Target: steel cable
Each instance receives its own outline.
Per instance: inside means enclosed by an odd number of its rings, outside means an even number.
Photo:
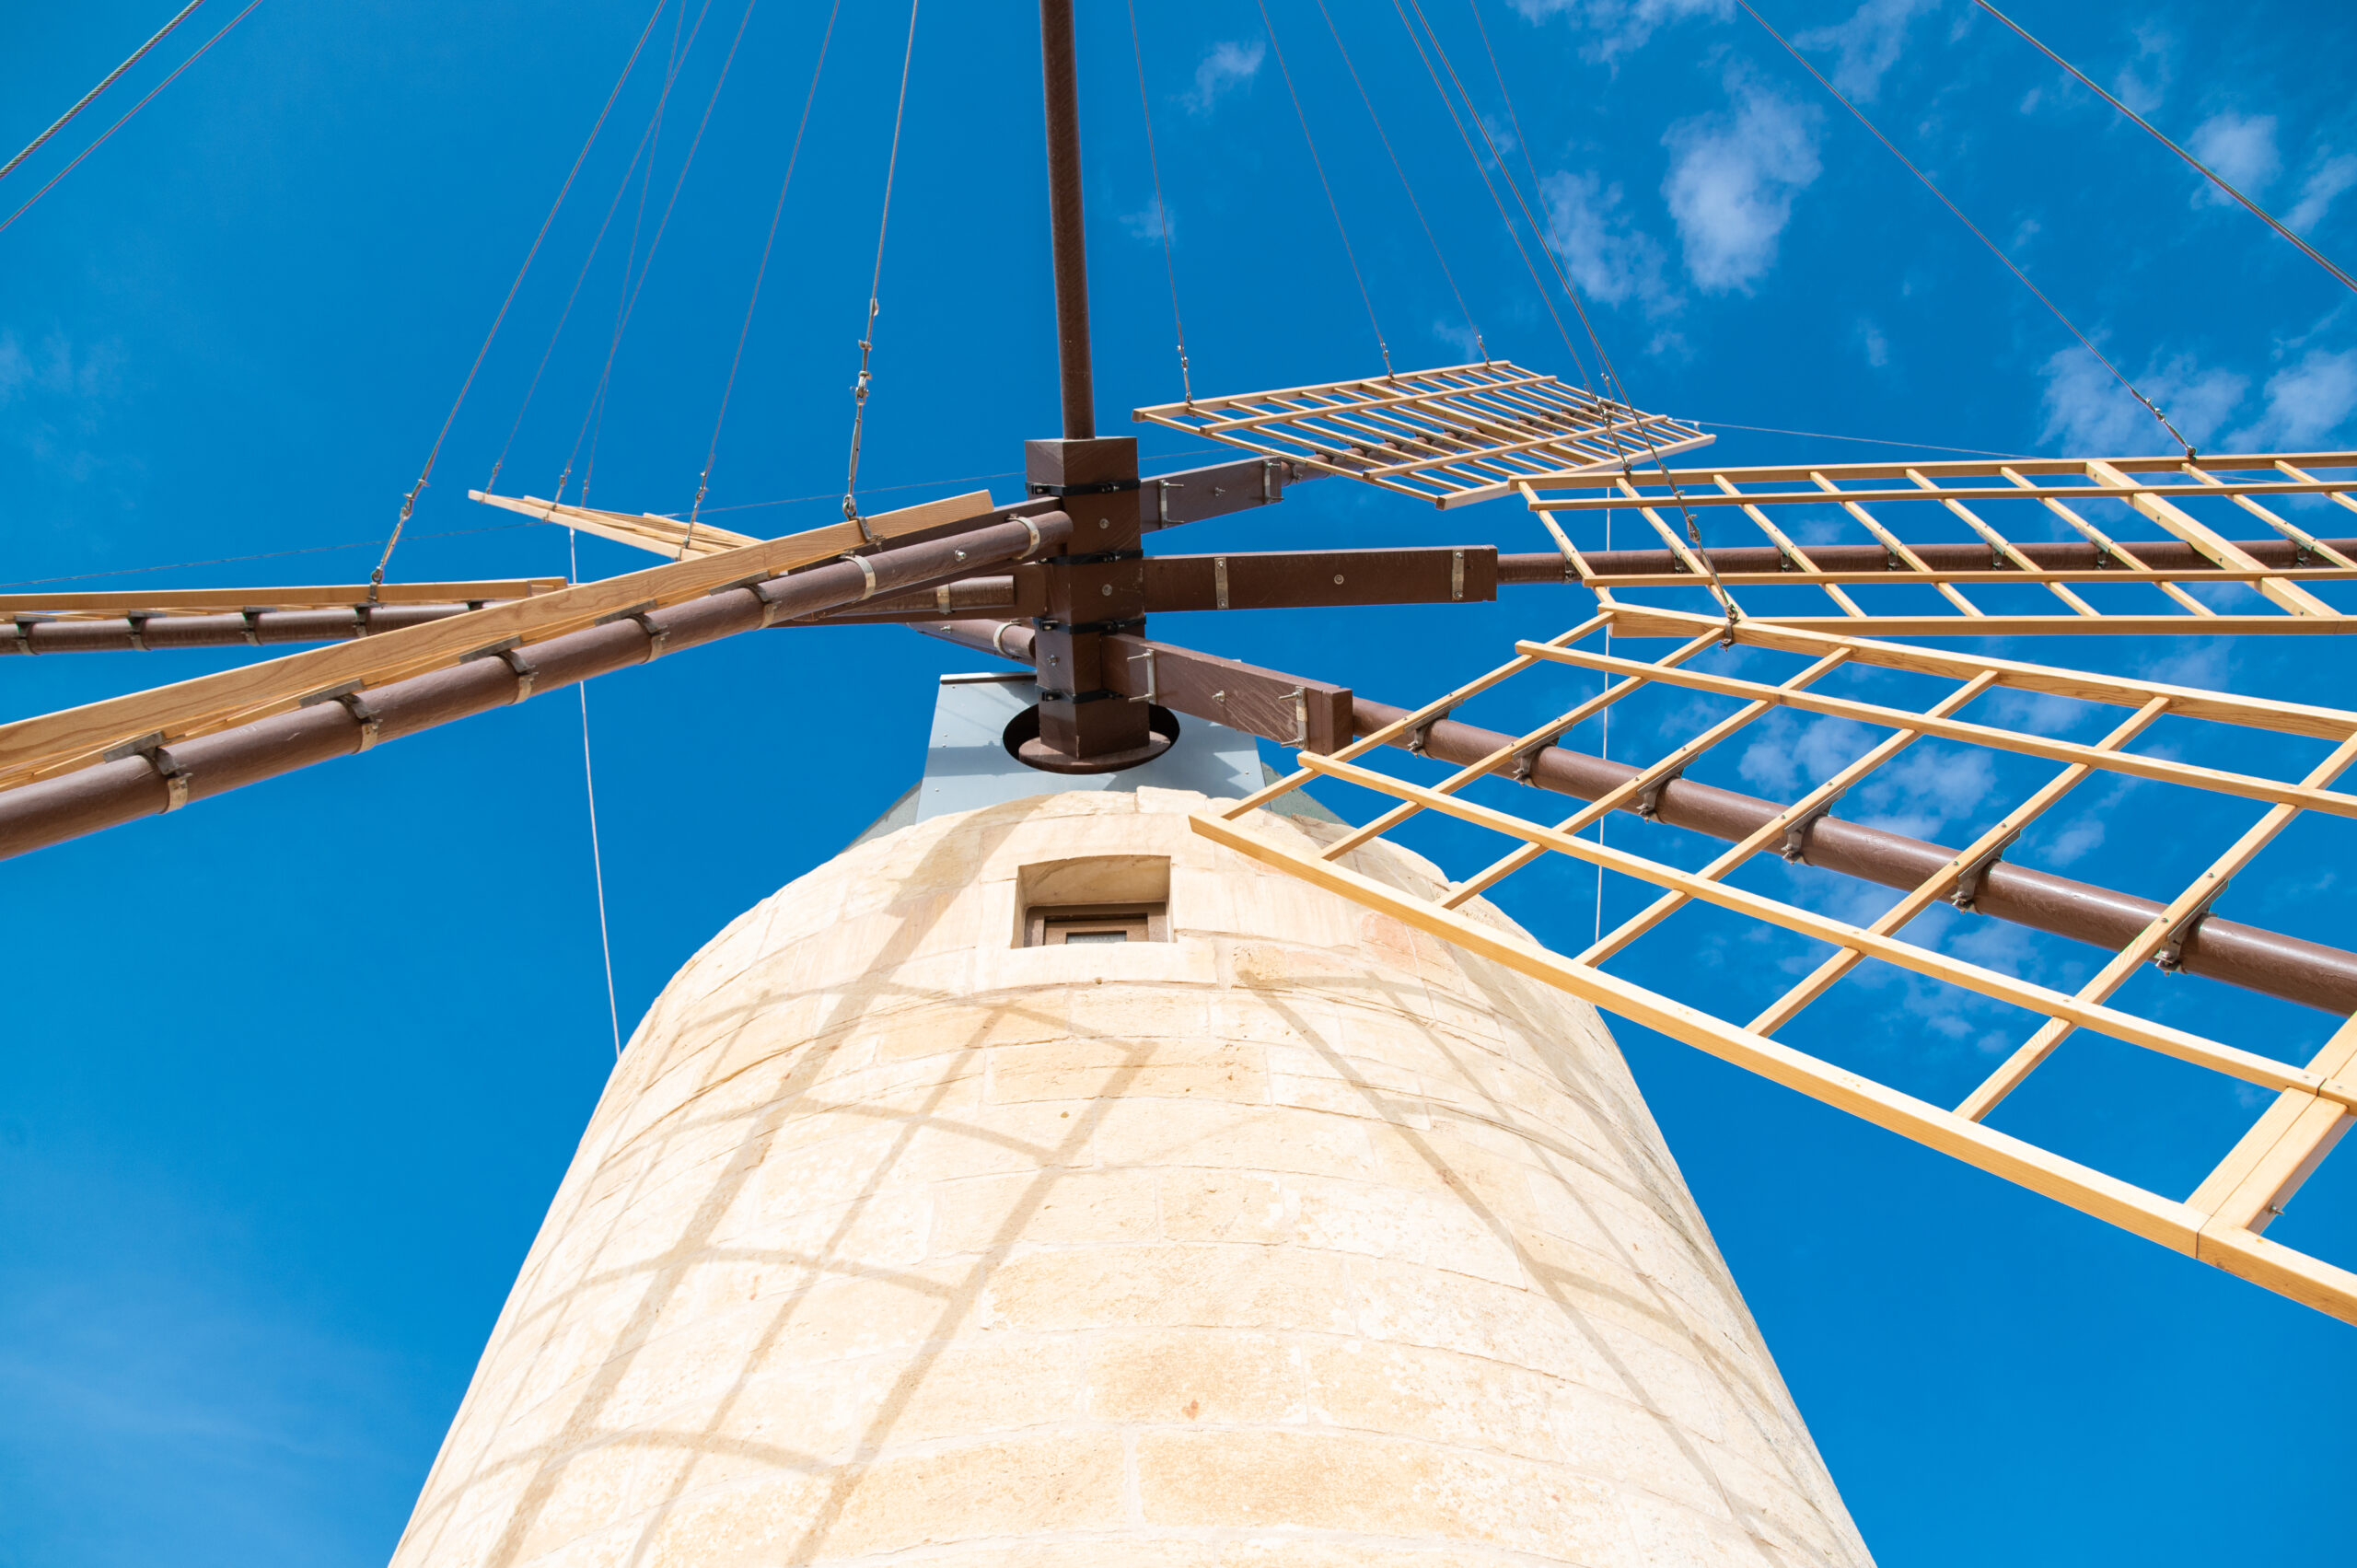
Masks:
[[[4,179],[25,162],[29,157],[109,88],[177,28],[203,4],[203,0],[189,0],[188,4],[126,59],[78,100],[21,151],[0,168],[0,179]]]
[[[522,284],[636,63],[668,0],[658,0],[537,234],[480,348],[411,491],[405,495],[383,556],[371,575],[371,584],[380,584],[419,494],[426,487],[439,453]]]
[[[1394,375],[1386,343],[1340,211],[1323,168],[1303,106],[1296,91],[1264,0],[1256,0],[1301,128],[1315,168],[1338,229],[1349,265],[1378,343],[1378,350],[1388,377]]]
[[[2088,77],[1987,0],[1974,0],[1977,5],[2154,137],[2298,249],[2343,285],[2357,292],[2357,281],[2215,171]]]
[[[1160,234],[1178,341],[1177,349],[1182,382],[1182,394],[1187,406],[1192,407],[1190,369],[1176,280],[1168,215],[1159,180],[1158,163],[1136,18],[1135,0],[1127,0],[1130,27],[1155,205],[1155,215]]]
[[[705,459],[677,558],[683,561],[694,537],[698,517],[708,489],[710,472],[716,459],[716,449],[749,337],[783,212],[791,185],[842,2],[833,0],[824,30],[803,109],[768,230],[716,416]]]
[[[1798,63],[1962,223],[2072,334],[2169,434],[2192,459],[2195,447],[2174,425],[2164,412],[2036,285],[2004,250],[1998,246],[1804,55],[1759,13],[1747,0],[1736,2]]]
[[[853,389],[854,406],[842,510],[845,518],[857,526],[863,539],[871,544],[877,541],[858,511],[855,498],[858,470],[863,448],[865,412],[872,387],[871,359],[891,203],[921,0],[911,0],[889,153],[883,192],[874,264],[856,379]]]
[[[0,221],[0,231],[5,231],[157,96],[230,32],[260,4],[260,0],[249,0],[249,4],[193,52],[63,168],[56,173],[4,221]]]

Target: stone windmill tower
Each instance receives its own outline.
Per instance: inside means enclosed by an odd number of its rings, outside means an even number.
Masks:
[[[904,621],[1025,668],[945,682],[923,782],[863,840],[737,920],[675,977],[632,1039],[531,1251],[394,1559],[401,1568],[850,1562],[1029,1565],[1864,1563],[1868,1556],[1597,1008],[1700,1049],[2316,1307],[2357,1319],[2357,1278],[2260,1234],[2350,1123],[2357,1027],[2296,1063],[2159,1021],[2118,998],[2146,963],[2346,1017],[2357,1011],[2357,955],[2229,920],[2212,906],[2295,819],[2356,818],[2357,714],[1985,656],[1926,644],[1994,635],[2349,632],[2353,540],[2320,539],[2270,508],[2306,496],[2356,507],[2357,452],[1737,470],[1671,469],[1701,431],[1499,361],[1169,405],[1136,416],[1240,448],[1229,463],[1141,477],[1134,442],[1096,434],[1091,387],[1070,0],[1041,3],[1064,434],[1028,445],[1026,499],[958,496],[775,540],[524,497],[480,499],[656,551],[668,563],[613,579],[68,596],[11,604],[14,653],[318,640],[336,645],[0,728],[0,853],[17,854],[741,632],[794,621]],[[1593,615],[1414,710],[1148,638],[1154,613],[1489,599],[1505,585],[1588,591]],[[2183,1202],[2150,1192],[1985,1125],[2013,1087],[2083,1029],[2258,1087],[2266,1109]],[[1865,965],[2034,1016],[2035,1029],[1960,1106],[1936,1107],[1775,1038]],[[1554,552],[1503,556],[1493,546],[1192,556],[1146,550],[1147,534],[1253,506],[1329,475],[1452,506],[1517,495],[1554,535]],[[2045,813],[2096,774],[2169,785],[2258,813],[2188,887],[2164,900],[2074,882],[2007,858]],[[1843,795],[1919,744],[2041,771],[1964,847],[1930,843],[1836,814]],[[1667,923],[1705,912],[1796,946],[1798,979],[1755,1009],[1740,987],[1675,996],[1605,968]],[[1651,903],[1578,954],[1557,954],[1483,896],[1547,857],[1568,857],[1648,890]],[[1717,746],[1767,717],[1864,726],[1881,736],[1790,801],[1759,800],[1693,778]],[[1898,934],[1936,907],[2108,950],[2110,960],[2069,995]],[[1660,691],[1720,703],[1649,763],[1619,762],[1573,743],[1609,707]],[[2218,727],[2252,758],[2297,745],[2296,779],[2131,744],[2162,722]],[[1757,875],[1782,858],[1902,895],[1862,924]],[[1582,836],[1618,812],[1726,845],[1701,867]],[[1567,707],[1510,733],[1461,721],[1494,691],[1578,675]],[[1495,858],[1446,870],[1393,836],[1439,819],[1497,841]],[[1645,520],[1660,549],[1584,550],[1554,519],[1616,507]],[[2096,738],[1971,703],[1999,689],[2107,715]],[[1828,514],[1864,540],[1798,542],[1771,512]],[[1374,805],[1353,828],[1303,793],[1313,780]],[[1988,519],[2013,506],[2073,536],[2015,540]],[[1756,525],[1761,543],[1704,543],[1698,518]],[[1553,823],[1517,808],[1552,793],[1585,804]],[[1297,772],[1264,775],[1258,741],[1297,751]],[[1650,662],[1612,653],[1613,639],[1673,643]],[[1950,537],[1885,520],[1915,507]],[[2230,538],[2219,508],[2270,532]]]

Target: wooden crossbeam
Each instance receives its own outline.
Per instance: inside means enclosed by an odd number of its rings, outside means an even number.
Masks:
[[[400,583],[295,587],[159,589],[40,594],[0,595],[0,620],[26,614],[79,618],[118,618],[125,614],[193,614],[226,611],[360,608],[374,605],[455,604],[525,598],[555,592],[570,586],[563,576],[438,583]]]
[[[361,689],[455,665],[469,656],[563,634],[612,617],[687,599],[747,580],[757,580],[858,549],[865,543],[857,528],[846,522],[587,584],[404,629],[0,726],[0,789],[100,761],[109,750],[186,738],[288,710],[324,691]],[[983,522],[994,514],[987,492],[975,492],[868,517],[866,526],[879,538],[897,538],[967,519]]]
[[[470,490],[469,499],[552,523],[559,523],[596,536],[673,558],[710,556],[759,542],[756,538],[698,521],[691,534],[686,522],[652,514],[630,514],[588,508],[529,496],[513,497]]]
[[[1552,953],[1520,935],[1300,851],[1243,823],[1248,807],[1194,813],[1190,825],[1198,834],[1637,1024],[2135,1234],[2342,1318],[2357,1323],[2357,1275],[2235,1227],[2210,1227],[2201,1213],[1777,1042],[1598,969]]]

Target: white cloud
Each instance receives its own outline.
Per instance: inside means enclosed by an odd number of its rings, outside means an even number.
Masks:
[[[1682,238],[1687,268],[1700,286],[1709,291],[1748,290],[1774,263],[1780,236],[1790,218],[1794,194],[1812,183],[1822,169],[1816,151],[1820,111],[1737,80],[1730,83],[1735,112],[1689,119],[1673,125],[1663,136],[1675,159],[1662,189]]]
[[[1678,302],[1663,283],[1663,251],[1657,241],[1632,224],[1621,208],[1621,189],[1617,183],[1607,187],[1596,173],[1562,171],[1542,180],[1542,193],[1549,218],[1549,239],[1583,295],[1614,307],[1635,297],[1651,315],[1674,308]]]
[[[1120,221],[1126,231],[1135,238],[1159,244],[1167,234],[1175,245],[1175,221],[1158,196],[1150,198],[1145,206],[1137,212],[1121,215]]]
[[[1887,337],[1873,321],[1862,318],[1858,324],[1858,332],[1861,347],[1869,366],[1875,368],[1886,367],[1889,359],[1889,346]]]
[[[2127,455],[2165,447],[2167,437],[2145,409],[2084,349],[2074,345],[2056,352],[2044,366],[2047,422],[2041,439],[2059,442],[2070,451],[2090,455]],[[2135,377],[2137,384],[2189,440],[2201,445],[2226,421],[2248,387],[2247,377],[2223,369],[2199,370],[2189,356],[2180,356]]]
[[[0,332],[0,407],[5,407],[31,377],[33,368],[14,331]]]
[[[1876,96],[1882,78],[1898,59],[1904,43],[1908,24],[1917,15],[1934,8],[1938,0],[1864,0],[1847,21],[1794,34],[1794,43],[1801,48],[1833,48],[1840,57],[1831,75],[1836,85],[1850,96],[1869,101]]]
[[[2246,117],[2228,110],[2212,116],[2195,130],[2189,141],[2190,151],[2225,180],[2250,194],[2262,190],[2281,171],[2282,160],[2276,143],[2277,119],[2271,115]],[[2195,205],[2234,205],[2233,199],[2204,180],[2194,196]]]
[[[1218,100],[1235,87],[1252,81],[1264,63],[1267,49],[1264,42],[1256,39],[1247,43],[1225,41],[1215,45],[1196,66],[1194,89],[1181,99],[1193,113],[1207,113]]]
[[[1863,822],[1921,839],[1937,833],[1949,820],[1969,816],[1995,786],[1994,770],[1986,752],[1979,750],[1928,749],[1920,745],[1873,773],[1856,795]]]
[[[1512,0],[1515,9],[1531,23],[1539,24],[1560,15],[1570,17],[1572,24],[1601,35],[1588,49],[1593,57],[1608,61],[1642,46],[1660,26],[1699,16],[1724,19],[1733,14],[1729,0]]]
[[[2293,230],[2311,231],[2325,216],[2336,197],[2357,184],[2357,155],[2346,154],[2325,158],[2311,173],[2302,189],[2299,200],[2284,219]]]
[[[2254,423],[2230,438],[2236,445],[2317,449],[2357,412],[2357,348],[2335,353],[2313,348],[2296,363],[2278,371],[2265,383],[2266,409]]]
[[[2135,29],[2137,50],[2113,80],[2112,92],[2139,115],[2149,115],[2160,107],[2174,75],[2173,62],[2174,38],[2156,24],[2144,24]]]

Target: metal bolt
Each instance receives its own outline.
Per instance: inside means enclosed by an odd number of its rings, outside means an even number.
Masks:
[[[1101,585],[1100,592],[1103,597],[1111,597],[1114,587],[1109,584]]]
[[[1338,574],[1333,576],[1333,581],[1335,585],[1340,586],[1344,583],[1344,578],[1343,575]]]
[[[1110,522],[1109,518],[1102,518],[1099,522],[1100,530],[1109,529],[1110,526]]]

